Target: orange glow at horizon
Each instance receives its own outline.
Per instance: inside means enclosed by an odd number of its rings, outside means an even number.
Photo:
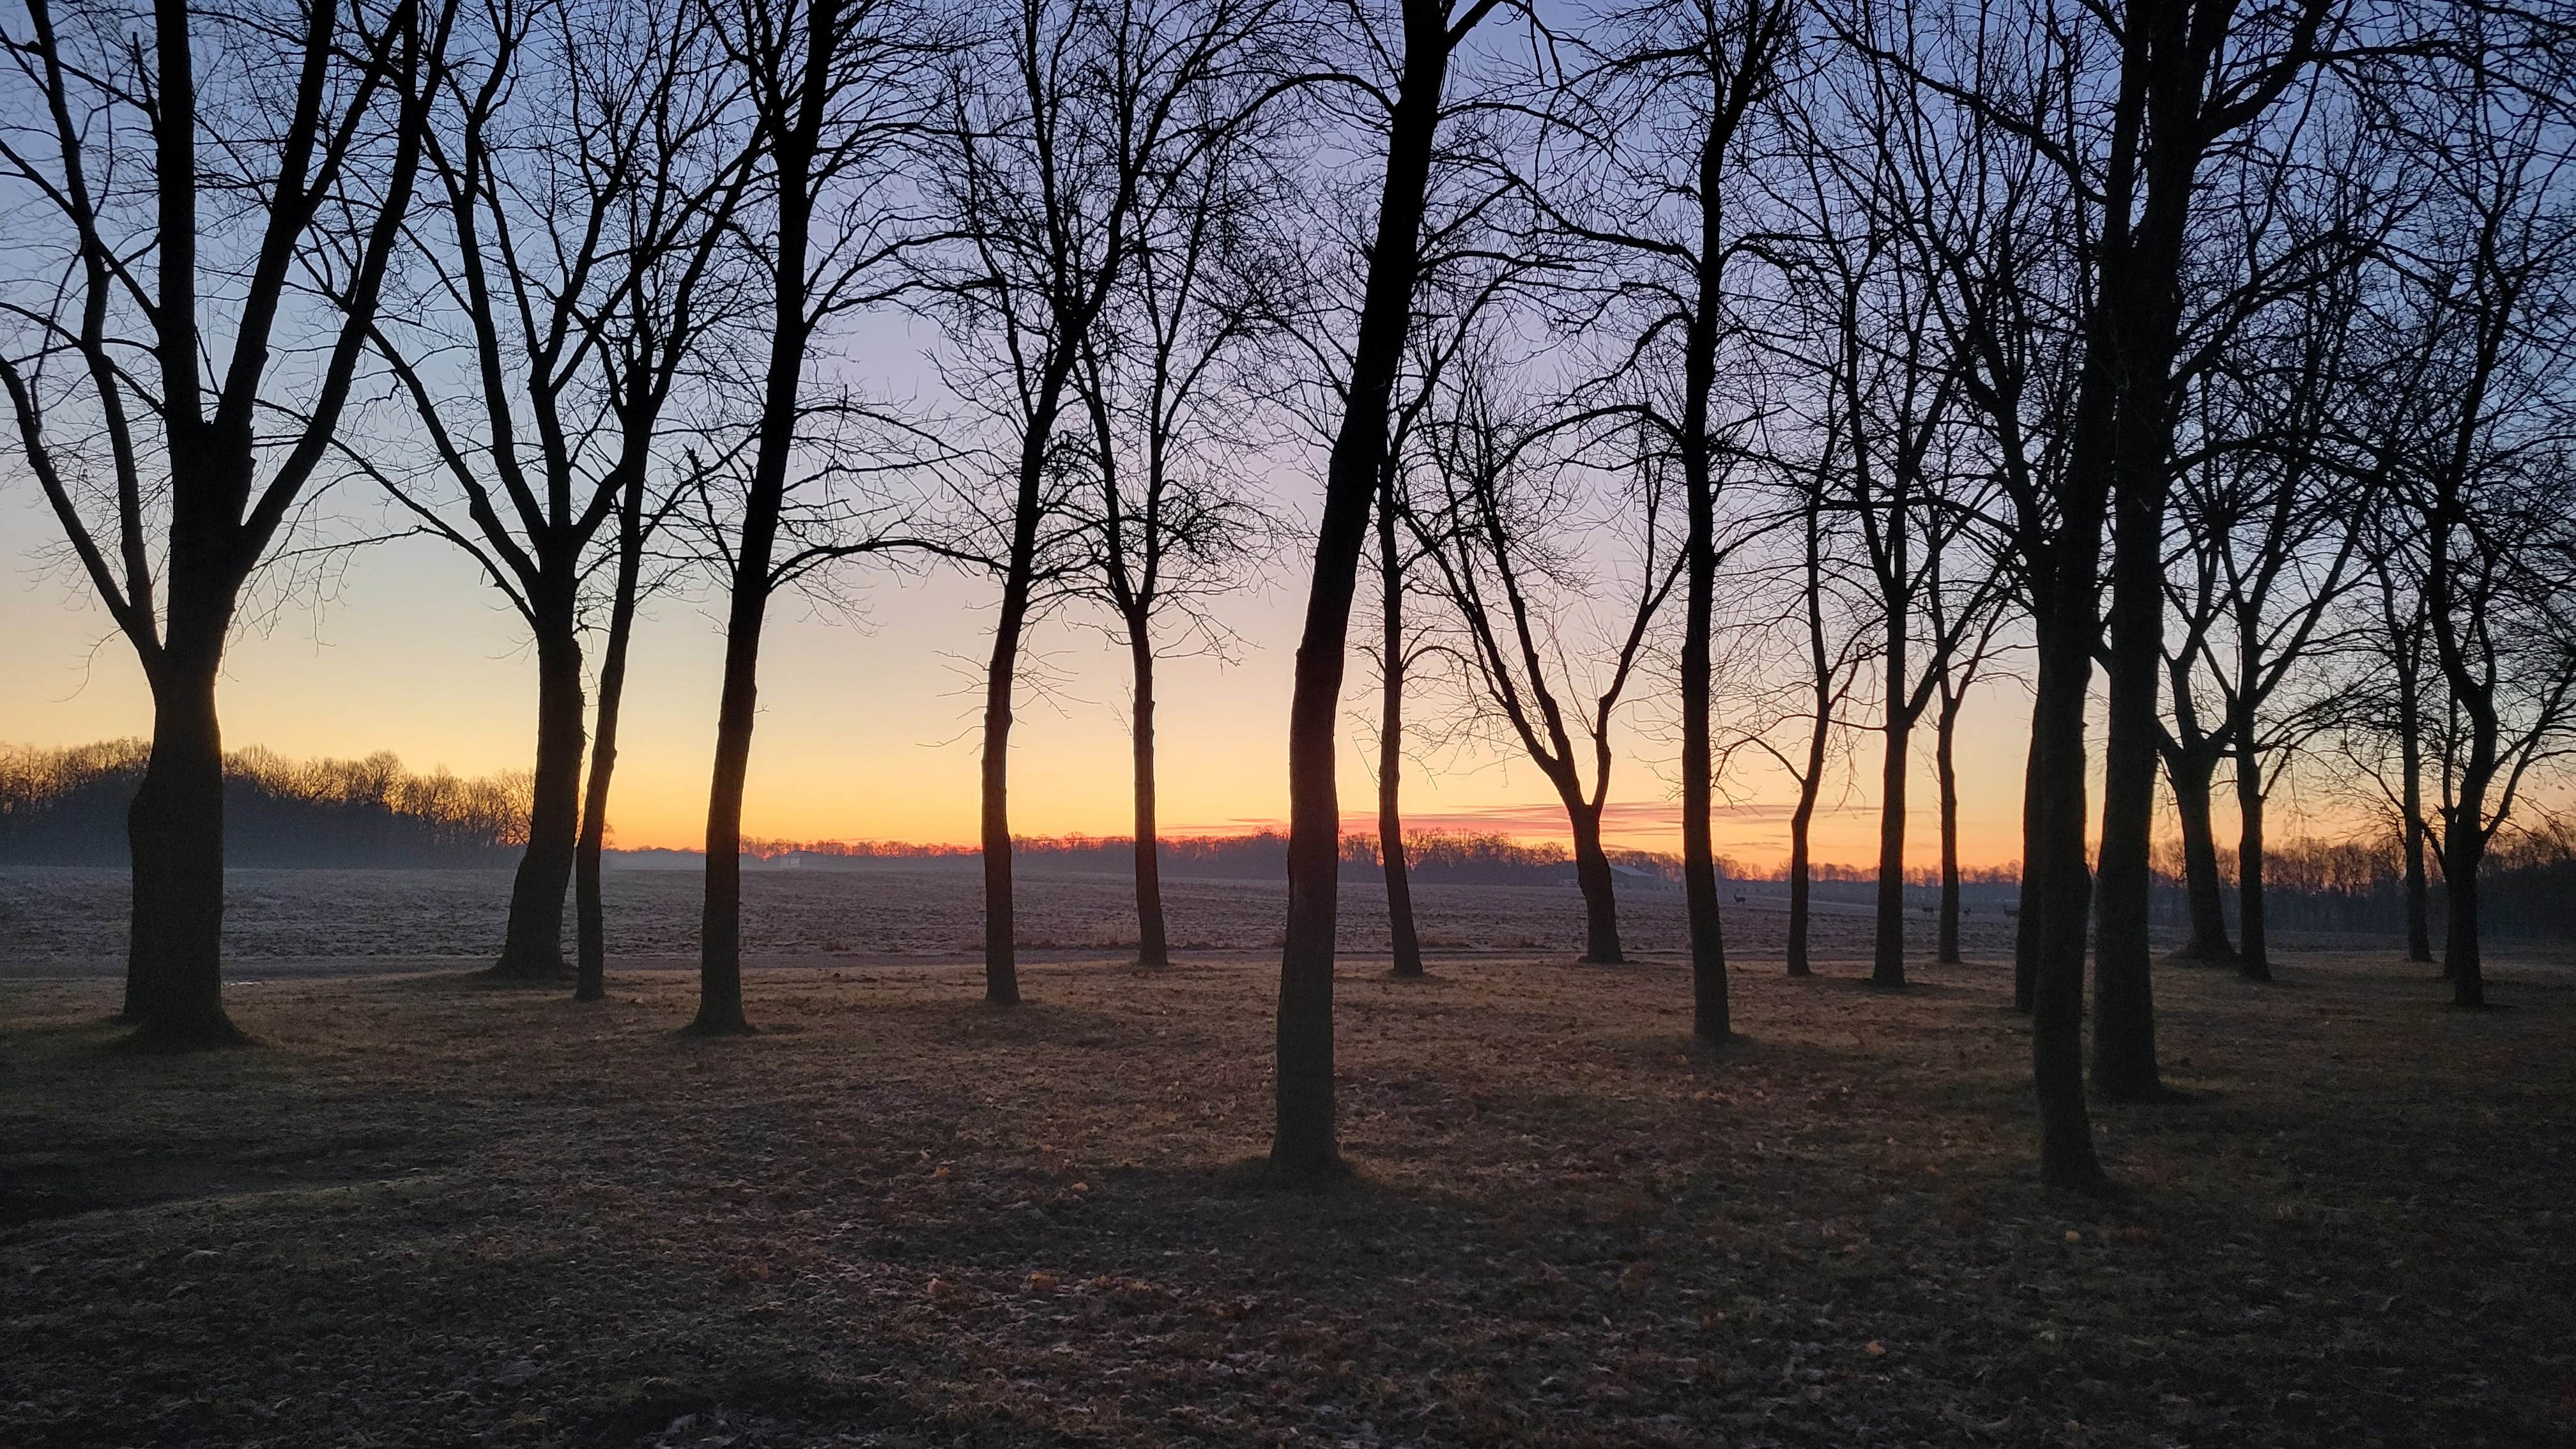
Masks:
[[[767,634],[745,828],[757,838],[966,844],[977,838],[976,699],[990,603],[976,581],[936,577],[874,588],[857,629],[783,599]],[[534,734],[534,665],[511,617],[444,546],[420,541],[371,549],[326,611],[293,604],[236,638],[218,694],[226,742],[301,757],[396,753],[410,768],[473,775],[527,769]],[[1164,835],[1245,833],[1286,818],[1285,719],[1298,603],[1275,588],[1243,595],[1230,621],[1243,638],[1234,663],[1183,657],[1163,664],[1158,721],[1160,818]],[[1124,649],[1078,615],[1050,622],[1036,641],[1049,684],[1022,689],[1012,762],[1011,815],[1015,834],[1121,836],[1133,831]],[[663,602],[637,637],[610,818],[619,847],[701,846],[721,640],[712,607],[697,599]],[[130,650],[80,590],[21,568],[25,585],[1,601],[0,669],[19,685],[0,697],[0,740],[56,746],[150,733],[151,703]],[[1523,759],[1480,753],[1413,762],[1405,780],[1407,827],[1565,841],[1565,819],[1545,781]],[[2016,684],[1980,686],[1961,738],[1961,858],[1977,868],[2018,858],[2023,695]],[[1620,741],[1605,832],[1614,847],[1679,851],[1670,743],[1634,727]],[[1863,738],[1849,772],[1828,782],[1812,829],[1815,860],[1860,865],[1876,858],[1875,748]],[[1785,857],[1791,796],[1785,780],[1738,773],[1717,819],[1718,851],[1759,870]],[[1351,829],[1374,832],[1372,747],[1358,726],[1370,680],[1354,665],[1340,777]],[[1937,831],[1927,750],[1908,803],[1909,866],[1936,863]],[[0,548],[23,560],[42,544],[50,520],[25,507],[0,510]],[[1663,705],[1649,689],[1634,720]]]

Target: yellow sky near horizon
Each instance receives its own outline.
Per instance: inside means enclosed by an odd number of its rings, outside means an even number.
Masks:
[[[779,600],[767,637],[745,828],[758,837],[967,843],[977,836],[976,717],[992,590],[983,581],[944,574],[858,579],[864,618],[854,625],[793,597]],[[397,752],[409,766],[474,774],[525,768],[533,740],[534,665],[511,616],[453,548],[413,538],[361,554],[317,608],[308,592],[238,635],[219,694],[227,747],[263,746],[291,757]],[[1159,715],[1161,821],[1167,834],[1232,833],[1285,819],[1285,717],[1303,571],[1283,562],[1267,585],[1224,602],[1222,615],[1241,637],[1234,662],[1182,657],[1165,663]],[[50,521],[29,490],[8,489],[0,523],[11,585],[0,593],[0,740],[49,746],[150,733],[150,700],[130,650],[78,583],[43,563]],[[1014,833],[1124,835],[1132,826],[1124,653],[1088,616],[1070,612],[1043,626],[1032,639],[1051,682],[1023,693],[1011,763]],[[695,847],[702,839],[721,633],[707,599],[659,599],[636,642],[611,819],[619,846]],[[1488,749],[1409,769],[1405,803],[1412,828],[1488,829],[1525,839],[1563,839],[1563,816],[1543,778],[1524,760]],[[2016,859],[2025,691],[2006,678],[1981,691],[1962,732],[1962,857],[1973,866]],[[1631,729],[1613,775],[1613,844],[1677,850],[1670,744]],[[1717,818],[1718,849],[1752,866],[1774,866],[1787,849],[1788,782],[1745,771],[1728,781],[1737,798]],[[1854,768],[1828,786],[1814,836],[1819,861],[1874,860],[1876,745],[1864,742]],[[1927,731],[1908,813],[1910,862],[1932,865],[1937,843]],[[1374,785],[1365,737],[1345,718],[1342,787],[1346,813],[1373,813]],[[1349,674],[1354,700],[1372,688],[1373,674],[1355,657]]]

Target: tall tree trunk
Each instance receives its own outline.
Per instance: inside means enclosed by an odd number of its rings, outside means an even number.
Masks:
[[[1946,694],[1936,721],[1935,761],[1939,811],[1940,861],[1941,884],[1938,911],[1936,958],[1941,964],[1960,964],[1963,959],[1961,948],[1961,875],[1958,850],[1958,806],[1955,761],[1955,728],[1962,696]]]
[[[2044,896],[2046,841],[2044,802],[2046,775],[2044,752],[2047,738],[2038,727],[2036,704],[2026,761],[2022,816],[2022,850],[2015,904],[2014,1009],[2027,1014],[2034,1010],[2044,919]]]
[[[527,844],[515,876],[504,947],[490,974],[513,980],[558,980],[568,972],[561,947],[564,907],[579,835],[586,706],[582,678],[582,653],[569,597],[549,603],[537,633],[539,684],[538,734]]]
[[[2239,871],[2240,932],[2239,975],[2249,981],[2267,982],[2273,979],[2269,963],[2264,898],[2264,789],[2259,758],[2251,739],[2251,721],[2240,722],[2236,793],[2240,816]]]
[[[641,582],[643,535],[641,472],[626,482],[620,504],[618,562],[598,685],[595,730],[575,864],[577,1001],[604,1000],[605,945],[602,871],[607,811],[617,754],[623,689]]]
[[[153,743],[146,770],[128,813],[133,898],[127,1017],[137,1026],[136,1045],[157,1050],[189,1050],[238,1044],[247,1040],[225,1012],[221,994],[221,933],[224,899],[223,761],[215,695],[221,644],[183,646],[174,627],[172,643],[150,675],[155,711]]]
[[[1148,621],[1138,616],[1128,621],[1132,670],[1134,675],[1132,732],[1135,806],[1133,850],[1136,900],[1139,922],[1139,965],[1166,966],[1170,961],[1159,875],[1159,835],[1157,821],[1154,715],[1155,705],[1155,661]]]
[[[740,860],[742,807],[757,709],[757,661],[764,622],[770,550],[774,545],[775,511],[763,510],[764,518],[746,521],[744,544],[733,581],[705,846],[705,898],[702,912],[701,995],[698,1011],[688,1030],[696,1035],[732,1035],[750,1032],[742,1001],[740,959]],[[756,544],[752,537],[754,520],[766,524]]]
[[[2423,752],[2411,671],[2402,679],[2400,732],[2402,841],[2405,861],[2405,911],[2409,961],[2432,963],[2426,851],[2428,830],[2424,811],[2422,787]]]
[[[1787,974],[1793,977],[1811,976],[1810,939],[1809,832],[1821,786],[1832,718],[1833,692],[1823,621],[1820,497],[1823,481],[1817,480],[1805,506],[1804,602],[1807,618],[1813,696],[1809,745],[1798,801],[1791,819],[1791,852],[1789,868],[1789,918],[1787,924]]]
[[[1722,107],[1712,107],[1698,160],[1701,235],[1696,256],[1694,304],[1685,338],[1683,411],[1680,447],[1686,495],[1685,618],[1680,655],[1683,878],[1692,962],[1695,1038],[1712,1041],[1731,1035],[1731,1015],[1713,837],[1714,748],[1712,719],[1716,481],[1709,416],[1718,353],[1719,311],[1723,304],[1725,250],[1721,233],[1724,154],[1734,128]],[[1753,64],[1749,42],[1738,62]]]
[[[2199,962],[2220,962],[2238,960],[2238,952],[2228,939],[2212,816],[2212,779],[2217,759],[2202,749],[2186,748],[2165,753],[2166,774],[2176,801],[2184,858],[2190,936],[2172,959]]]
[[[1821,776],[1821,749],[1811,751],[1809,774],[1801,781],[1800,796],[1790,821],[1790,854],[1786,872],[1788,879],[1788,919],[1786,925],[1786,972],[1793,978],[1813,975],[1810,954],[1811,887],[1810,882],[1810,829]]]
[[[1431,155],[1453,36],[1442,0],[1405,0],[1402,74],[1389,119],[1387,159],[1342,420],[1330,458],[1305,620],[1296,659],[1289,741],[1291,804],[1287,917],[1281,964],[1272,1174],[1285,1180],[1309,1180],[1343,1173],[1334,1126],[1333,986],[1339,855],[1335,731],[1357,567],[1389,443],[1389,402],[1411,318]]]
[[[1578,884],[1585,902],[1587,948],[1583,960],[1589,964],[1616,965],[1625,963],[1617,920],[1614,873],[1604,851],[1598,810],[1580,799],[1569,799],[1568,805]]]
[[[837,0],[812,0],[804,14],[805,44],[793,99],[795,116],[769,136],[778,235],[770,261],[773,286],[770,337],[755,452],[733,564],[718,723],[705,845],[700,1004],[690,1034],[729,1035],[750,1032],[742,1001],[740,959],[740,858],[742,806],[757,708],[757,663],[767,603],[773,589],[772,566],[799,415],[802,370],[810,337],[808,251],[814,203],[813,167],[831,101],[845,23]]]
[[[2156,1055],[2150,934],[2152,821],[2157,770],[2164,586],[2162,549],[2164,453],[2171,447],[2123,419],[2111,594],[2105,777],[2094,944],[2093,1090],[2110,1101],[2152,1099],[2161,1089]],[[2129,458],[2125,450],[2150,446],[2156,456]]]
[[[1382,688],[1378,768],[1378,830],[1380,859],[1389,911],[1393,975],[1413,980],[1426,974],[1412,902],[1400,800],[1404,732],[1403,697],[1407,668],[1403,631],[1403,567],[1392,504],[1383,491],[1376,514],[1382,598],[1381,668]]]
[[[1023,481],[1001,607],[988,664],[980,766],[980,835],[984,901],[986,1000],[992,1006],[1011,1006],[1021,1001],[1016,972],[1013,852],[1008,810],[1008,751],[1018,650],[1028,615],[1034,563],[1036,489],[1034,472],[1024,464]]]
[[[2445,975],[2453,982],[2455,1007],[2485,1008],[2479,914],[2479,878],[2486,842],[2476,823],[2483,808],[2482,793],[2463,792],[2461,805],[2450,813],[2444,836],[2444,872],[2446,891]]]
[[[1892,693],[1885,727],[1879,853],[1877,870],[1873,984],[1882,987],[1904,987],[1905,819],[1911,720]],[[1901,655],[1890,659],[1891,676],[1902,669]]]
[[[2041,914],[2032,1004],[2034,1083],[2040,1111],[2042,1177],[2048,1185],[2089,1191],[2105,1179],[2093,1142],[2085,1092],[2082,1031],[2085,948],[2089,924],[2091,884],[2085,849],[2084,713],[2091,659],[2092,588],[2081,563],[2069,570],[2065,555],[2086,544],[2060,550],[2059,569],[2078,576],[2062,620],[2042,615],[2033,728],[2039,744]]]

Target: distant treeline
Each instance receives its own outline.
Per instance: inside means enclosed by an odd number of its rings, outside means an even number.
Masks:
[[[530,782],[524,773],[471,778],[406,770],[394,754],[294,762],[257,746],[226,755],[226,863],[246,867],[466,868],[511,866],[525,843]],[[122,867],[128,862],[125,815],[150,750],[147,741],[128,739],[64,748],[0,745],[0,864]],[[2404,930],[2402,858],[2394,840],[2292,838],[2266,850],[2266,911],[2276,928],[2386,934]],[[2505,936],[2576,938],[2576,826],[2554,821],[2499,844],[2483,883],[2490,930]],[[1561,843],[1525,843],[1497,834],[1430,830],[1406,835],[1408,861],[1423,882],[1570,885],[1573,859]],[[746,838],[744,860],[771,868],[846,869],[973,865],[979,853],[972,845]],[[1158,854],[1165,874],[1176,878],[1277,880],[1285,874],[1286,836],[1266,830],[1248,835],[1166,837]],[[1063,835],[1016,838],[1017,863],[1033,873],[1125,874],[1132,868],[1132,841],[1124,836]],[[2177,927],[2187,920],[2180,847],[2170,842],[2157,851],[2154,899],[2158,924]],[[1613,864],[1666,885],[1679,882],[1678,856],[1632,850],[1609,852]],[[1341,841],[1343,875],[1375,880],[1380,866],[1376,836],[1355,832]],[[696,851],[610,851],[610,864],[695,866]],[[1787,873],[1719,857],[1721,877],[1743,883],[1779,883]],[[1871,867],[1819,863],[1809,873],[1818,884],[1874,882]],[[2019,862],[1962,870],[1969,885],[2016,885]],[[2222,847],[2218,862],[2231,921],[2235,913],[2236,855]],[[1917,868],[1906,879],[1918,893],[1938,885],[1937,872]],[[2437,934],[2444,904],[2438,871],[2431,890]]]
[[[1406,835],[1407,860],[1416,879],[1435,882],[1510,884],[1570,884],[1573,859],[1566,846],[1552,842],[1524,843],[1496,834],[1425,831]],[[1245,835],[1164,837],[1157,846],[1162,872],[1171,877],[1213,879],[1280,879],[1285,875],[1287,837],[1270,830]],[[972,863],[979,855],[976,847],[880,841],[801,841],[754,839],[744,841],[745,858],[788,868],[848,869],[895,864]],[[1133,839],[1125,836],[1064,835],[1014,838],[1015,863],[1022,869],[1038,872],[1125,874],[1133,868]],[[1348,834],[1341,841],[1342,872],[1346,877],[1377,879],[1380,866],[1378,840],[1374,834]],[[1670,883],[1679,879],[1679,857],[1650,852],[1611,851],[1612,864]]]
[[[2393,934],[2405,931],[2403,856],[2395,838],[2335,840],[2296,838],[2266,847],[2262,880],[2265,915],[2273,929]],[[2480,875],[2482,929],[2489,935],[2576,939],[2576,826],[2549,819],[2523,833],[2498,839]],[[2188,917],[2180,844],[2160,845],[2155,859],[2155,918],[2158,925],[2186,926]],[[2223,847],[2217,852],[2222,894],[2231,928],[2237,923],[2237,852]],[[2440,941],[2447,917],[2438,853],[2428,851],[2431,873],[2429,896],[2434,939]]]
[[[224,763],[224,840],[227,865],[255,867],[460,867],[510,864],[525,843],[530,787],[526,774],[465,778],[443,770],[422,774],[406,770],[395,755],[383,751],[362,759],[288,761],[263,748],[227,753]],[[0,862],[15,864],[125,866],[129,859],[125,819],[151,749],[144,740],[127,739],[59,749],[0,745]]]

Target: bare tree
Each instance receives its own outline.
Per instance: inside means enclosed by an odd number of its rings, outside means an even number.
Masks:
[[[125,1014],[156,1047],[204,1047],[241,1040],[222,1007],[223,801],[216,679],[246,588],[286,535],[340,424],[411,201],[454,7],[316,3],[285,14],[201,11],[166,0],[149,13],[82,8],[60,17],[50,0],[31,0],[0,42],[21,95],[0,147],[13,200],[13,250],[36,268],[13,293],[1,370],[23,454],[83,574],[137,654],[154,700],[153,751],[129,817],[134,905]],[[337,325],[305,314],[313,286],[348,299]],[[213,334],[229,336],[227,360],[214,364]]]
[[[1157,628],[1175,626],[1189,648],[1222,655],[1230,636],[1204,605],[1210,597],[1242,586],[1242,569],[1268,530],[1235,460],[1254,451],[1236,356],[1273,309],[1250,296],[1274,251],[1262,239],[1282,200],[1266,162],[1235,117],[1218,117],[1181,161],[1147,176],[1135,211],[1135,249],[1099,323],[1083,339],[1075,381],[1093,429],[1095,500],[1080,516],[1095,533],[1090,553],[1098,568],[1085,590],[1112,612],[1130,660],[1134,811],[1133,852],[1141,965],[1170,963],[1161,897],[1155,763]],[[1221,111],[1230,98],[1202,94],[1192,104]]]
[[[1283,1180],[1315,1179],[1344,1173],[1334,1126],[1332,986],[1338,899],[1339,825],[1334,736],[1357,571],[1388,448],[1390,403],[1411,325],[1434,151],[1453,57],[1502,0],[1400,0],[1398,38],[1380,35],[1374,13],[1353,7],[1348,47],[1355,55],[1385,57],[1392,77],[1348,74],[1346,90],[1366,97],[1373,122],[1384,125],[1385,160],[1361,305],[1330,459],[1291,704],[1289,757],[1291,789],[1288,916],[1283,947],[1277,1040],[1276,1119],[1269,1169]]]
[[[2489,846],[2511,817],[2533,772],[2576,745],[2576,449],[2576,421],[2560,383],[2576,356],[2576,164],[2560,106],[2528,104],[2509,67],[2483,64],[2421,71],[2400,124],[2413,143],[2435,157],[2433,197],[2389,248],[2396,279],[2383,325],[2392,338],[2385,422],[2373,430],[2415,543],[2426,630],[2443,688],[2438,843],[2447,895],[2445,965],[2460,1007],[2485,1005],[2478,880]],[[2482,60],[2511,36],[2478,32]]]
[[[416,283],[370,334],[419,426],[426,469],[390,467],[363,450],[355,455],[405,511],[471,556],[529,630],[539,669],[532,813],[495,976],[548,980],[568,973],[560,943],[566,891],[579,849],[584,731],[583,583],[607,524],[641,528],[640,494],[667,403],[729,298],[715,263],[753,161],[737,109],[741,82],[724,67],[713,15],[694,0],[669,0],[613,14],[546,0],[492,0],[477,15],[472,60],[448,71],[427,145],[443,226],[412,227]]]
[[[2270,980],[2263,888],[2266,764],[2325,723],[2312,708],[2277,709],[2323,640],[2320,632],[2361,577],[2357,551],[2366,517],[2378,505],[2371,479],[2357,478],[2324,450],[2354,311],[2356,268],[2343,267],[2297,292],[2282,336],[2237,349],[2235,364],[2200,387],[2193,466],[2179,467],[2174,514],[2195,581],[2180,661],[2169,660],[2176,726],[2163,746],[2169,768],[2179,754],[2196,766],[2215,740],[2233,759],[2238,814],[2239,974],[2250,980]],[[2194,669],[2213,687],[2222,713],[2217,730],[2203,730],[2190,718]],[[2196,901],[2215,894],[2215,852],[2204,848],[2211,880],[2192,891]],[[2206,775],[2199,810],[2207,827]]]
[[[1172,0],[1162,4],[1118,5],[1092,0],[1023,0],[1001,32],[973,53],[954,81],[932,184],[955,244],[935,255],[931,298],[960,347],[951,381],[1000,420],[1005,430],[1003,495],[985,510],[994,546],[980,550],[1002,587],[985,678],[981,752],[986,1001],[999,1006],[1018,1002],[1007,753],[1023,639],[1036,614],[1088,565],[1079,548],[1091,535],[1069,517],[1081,493],[1082,439],[1057,436],[1093,334],[1143,241],[1149,189],[1193,166],[1242,116],[1217,113],[1210,91],[1252,67],[1272,40],[1276,0]]]
[[[920,238],[922,226],[895,204],[898,180],[925,116],[918,76],[953,47],[934,17],[900,0],[733,0],[724,22],[764,165],[759,212],[741,228],[770,312],[756,408],[729,451],[693,470],[702,484],[733,478],[741,487],[729,513],[720,513],[710,485],[701,522],[728,586],[726,640],[706,837],[699,1007],[689,1032],[722,1036],[750,1031],[741,1000],[740,947],[742,807],[756,717],[758,654],[769,601],[778,591],[838,561],[915,543],[872,484],[921,442],[843,389],[820,390],[809,378],[819,336],[834,322],[891,298],[903,282],[893,263]]]
[[[1679,663],[1683,874],[1693,963],[1695,1036],[1714,1041],[1732,1032],[1712,824],[1716,750],[1711,709],[1716,587],[1723,545],[1718,521],[1726,429],[1715,417],[1724,340],[1730,330],[1730,275],[1744,250],[1727,206],[1750,128],[1779,85],[1783,61],[1797,40],[1802,7],[1793,0],[1697,0],[1693,4],[1637,6],[1611,13],[1597,61],[1576,91],[1566,124],[1591,144],[1574,149],[1568,178],[1550,178],[1542,200],[1551,224],[1605,252],[1603,289],[1629,314],[1632,337],[1608,386],[1622,388],[1648,448],[1678,463],[1684,492],[1684,606]]]
[[[1668,538],[1668,470],[1652,461],[1630,471],[1614,510],[1633,524],[1633,577],[1623,580],[1597,649],[1561,623],[1595,592],[1581,549],[1589,472],[1578,462],[1544,455],[1559,436],[1561,420],[1527,408],[1509,395],[1490,358],[1463,359],[1429,421],[1429,446],[1443,489],[1441,524],[1417,533],[1463,630],[1477,688],[1557,794],[1568,815],[1577,877],[1586,905],[1586,962],[1623,964],[1612,869],[1600,833],[1614,759],[1612,732],[1617,708],[1635,674],[1653,624],[1678,582],[1687,558]],[[1587,693],[1570,709],[1565,700],[1588,684]]]

